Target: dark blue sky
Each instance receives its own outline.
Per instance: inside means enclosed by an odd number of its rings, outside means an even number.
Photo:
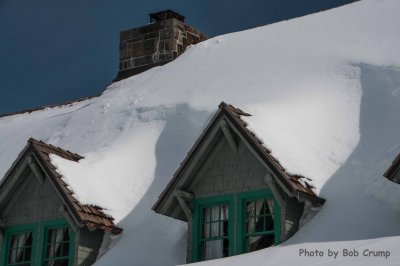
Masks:
[[[239,1],[229,0],[175,0],[171,1],[161,0],[140,1],[128,0],[111,1],[107,0],[0,0],[0,114],[8,113],[50,104],[54,104],[101,93],[116,75],[118,70],[119,30],[141,26],[149,22],[148,14],[166,9],[172,9],[187,17],[186,22],[211,37],[222,34],[251,28],[316,12],[352,2],[352,0],[266,0]]]

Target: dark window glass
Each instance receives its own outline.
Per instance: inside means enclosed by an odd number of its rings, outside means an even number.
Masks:
[[[46,249],[44,261],[44,266],[68,266],[69,260],[69,256],[71,248],[71,231],[69,227],[62,227],[58,228],[47,229],[46,234]]]
[[[273,213],[274,207],[274,203],[273,199],[260,199],[256,200],[252,200],[246,201],[245,208],[245,247],[247,252],[249,252],[265,248],[274,245],[275,238],[274,233],[274,218]]]
[[[10,240],[8,248],[8,266],[17,265],[22,266],[27,266],[31,265],[32,250],[33,240],[33,232],[23,232],[10,235]]]

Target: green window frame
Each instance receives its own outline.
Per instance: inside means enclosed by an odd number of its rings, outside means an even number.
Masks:
[[[40,244],[41,250],[39,254],[41,255],[41,265],[45,266],[49,265],[72,266],[73,262],[75,237],[75,233],[65,220],[58,220],[54,221],[46,222],[41,225],[41,233]]]
[[[280,244],[281,226],[281,214],[280,207],[270,190],[261,190],[257,191],[251,191],[237,194],[238,226],[237,253],[240,254],[249,252],[275,245]],[[262,246],[252,250],[249,247],[249,243],[251,239],[265,242],[258,245]]]
[[[230,195],[226,196],[219,196],[200,199],[195,199],[193,203],[194,214],[193,219],[193,235],[192,233],[193,244],[192,261],[200,261],[205,260],[205,253],[206,245],[216,241],[221,241],[223,247],[227,244],[227,250],[223,248],[222,255],[232,256],[234,253],[233,243],[234,239],[234,219],[233,204],[234,200],[233,196]]]
[[[4,238],[0,261],[0,265],[11,266],[48,266],[46,265],[72,266],[73,262],[75,245],[75,233],[65,220],[55,220],[38,223],[6,227],[4,230]],[[31,237],[28,242],[23,240],[28,240],[27,236]],[[20,241],[24,241],[23,245]]]
[[[2,258],[2,265],[9,266],[28,266],[33,265],[35,257],[34,255],[36,250],[35,240],[36,238],[36,228],[34,224],[29,224],[27,225],[23,225],[5,228],[4,232],[4,236]]]
[[[228,256],[250,252],[254,250],[254,246],[259,249],[280,244],[281,226],[281,210],[279,205],[271,191],[266,189],[219,196],[215,196],[193,200],[192,240],[192,262],[196,262],[205,260],[204,251],[204,242],[217,240],[224,241],[228,241]],[[221,230],[223,231],[224,226],[213,226],[219,233],[211,234],[213,223],[219,225],[224,222],[228,222],[228,234],[225,233],[221,234]],[[229,215],[227,219],[221,218],[221,206],[228,206]],[[211,217],[210,212],[212,208],[219,215],[214,215],[217,219]],[[250,239],[254,240],[252,244],[253,247],[249,248]],[[210,229],[206,233],[205,231],[208,225]]]

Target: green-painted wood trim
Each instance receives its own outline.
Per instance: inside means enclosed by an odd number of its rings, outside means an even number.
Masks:
[[[199,210],[198,201],[194,199],[193,204],[193,210],[192,229],[192,262],[196,262],[199,261],[199,246],[200,224],[201,224],[199,220],[200,215],[199,214]]]
[[[193,216],[192,239],[192,262],[196,262],[201,260],[200,255],[200,229],[202,216],[200,211],[204,208],[222,204],[228,204],[229,212],[228,222],[229,226],[228,232],[229,248],[229,256],[235,255],[234,254],[234,195],[225,195],[221,196],[217,196],[195,199],[193,201]]]
[[[193,200],[193,216],[192,239],[192,262],[196,262],[201,260],[200,255],[200,229],[202,216],[201,212],[202,208],[209,207],[222,204],[227,203],[229,207],[229,216],[228,220],[229,226],[229,256],[236,254],[241,254],[246,252],[245,247],[245,217],[246,213],[244,207],[244,202],[261,199],[274,199],[274,230],[270,232],[273,233],[275,237],[275,245],[280,244],[281,224],[281,210],[279,205],[272,192],[266,189],[262,190],[250,191],[236,194],[236,206],[237,204],[236,213],[236,228],[237,232],[236,237],[236,253],[234,249],[234,216],[235,218],[234,209],[234,195],[228,195],[208,197]]]
[[[273,193],[269,190],[258,190],[256,191],[252,191],[240,193],[237,194],[237,240],[236,238],[237,247],[236,254],[241,254],[246,252],[245,243],[245,217],[246,215],[244,203],[247,201],[262,199],[266,199],[270,198],[274,199],[274,231],[273,231],[275,236],[274,240],[276,245],[280,244],[280,239],[281,219],[280,215],[281,213],[279,205],[275,198],[274,198]]]
[[[69,226],[71,230],[70,248],[70,252],[68,257],[69,261],[69,266],[73,266],[74,261],[75,245],[76,245],[75,240],[76,234],[68,223],[65,219],[59,219],[57,220],[51,220],[43,222],[28,224],[19,225],[7,227],[4,230],[4,236],[3,245],[1,249],[1,255],[0,259],[1,265],[7,265],[8,253],[10,237],[11,234],[26,232],[33,232],[32,255],[33,256],[31,262],[32,266],[38,266],[43,264],[44,258],[46,234],[48,229],[52,229],[62,227]]]
[[[3,245],[1,251],[1,257],[0,262],[2,262],[1,266],[2,265],[7,265],[8,253],[10,241],[10,236],[11,234],[27,232],[31,232],[33,233],[32,238],[33,236],[32,247],[32,260],[31,258],[32,265],[36,265],[36,259],[34,255],[36,251],[37,226],[36,222],[31,224],[27,224],[12,226],[4,228],[4,234]]]
[[[282,226],[281,219],[281,208],[278,203],[276,199],[274,197],[274,222],[275,240],[275,245],[279,245],[280,244],[281,232],[281,224]]]
[[[47,237],[47,232],[49,229],[53,229],[66,226],[70,227],[70,234],[71,232],[70,241],[70,247],[68,259],[69,263],[68,262],[69,266],[73,266],[74,261],[75,245],[76,245],[75,240],[76,234],[72,228],[65,219],[60,219],[56,220],[52,220],[43,222],[40,225],[40,232],[41,230],[39,241],[39,250],[38,254],[39,260],[39,265],[42,265],[44,261],[45,257],[45,246]]]

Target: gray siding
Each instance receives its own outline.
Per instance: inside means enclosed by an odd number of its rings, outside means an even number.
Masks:
[[[5,206],[1,212],[1,217],[7,217],[6,227],[11,226],[26,224],[46,222],[52,220],[65,219],[64,215],[60,212],[60,207],[64,204],[56,190],[46,177],[41,185],[31,171],[24,170],[24,180],[14,195],[15,195]],[[90,231],[86,228],[82,228],[76,234],[74,246],[75,251],[74,256],[74,265],[82,266],[91,265],[95,262],[100,247],[102,243],[104,233],[101,231]],[[37,226],[37,236],[41,236],[40,226]],[[36,237],[36,246],[39,246],[39,237]],[[38,247],[36,250],[36,257],[40,256]]]
[[[64,217],[60,211],[60,208],[63,204],[49,180],[45,178],[43,184],[40,184],[38,180],[28,167],[22,174],[21,178],[23,179],[22,183],[14,194],[15,196],[9,200],[1,212],[1,217],[5,217],[7,219],[5,226],[11,226],[44,222],[49,220],[64,219]],[[34,255],[37,259],[41,255],[38,248],[35,248],[36,254]],[[42,235],[41,228],[42,227],[38,226],[36,228],[38,236]],[[34,238],[38,247],[40,242],[39,237]]]
[[[224,137],[220,139],[222,147],[213,150],[214,155],[208,156],[215,159],[206,167],[205,171],[199,171],[200,174],[194,177],[194,180],[188,190],[194,193],[195,198],[200,198],[220,195],[235,194],[243,192],[264,189],[269,189],[263,179],[266,173],[264,166],[260,163],[245,145],[241,141],[238,145],[238,150],[234,152]],[[191,263],[192,255],[192,222],[188,221],[188,227],[189,231],[188,235],[187,256],[187,261]],[[236,220],[237,208],[236,198],[235,196],[234,207],[234,227],[237,228]],[[234,250],[236,250],[236,238],[237,230],[234,230]]]
[[[193,179],[194,180],[187,189],[194,193],[195,198],[201,198],[213,196],[232,194],[235,195],[242,192],[253,191],[270,188],[264,181],[267,170],[243,142],[239,142],[237,152],[233,151],[224,137],[220,139],[222,147],[214,148],[212,152],[217,154],[210,154],[209,158],[213,158],[213,162],[205,164],[208,169],[201,169]],[[282,190],[278,188],[284,200],[284,206],[281,206],[281,241],[285,241],[289,238],[298,230],[299,220],[302,214],[304,204],[299,202],[294,198],[290,198],[284,194]],[[188,226],[187,262],[191,262],[192,254],[192,223],[189,219]],[[234,220],[235,222],[234,249],[236,252],[237,240],[237,200],[235,196],[234,205]]]
[[[300,219],[303,213],[304,205],[304,203],[299,203],[296,198],[293,198],[285,197],[285,215],[283,215],[284,220],[283,218],[284,223],[282,227],[282,236],[281,240],[284,241],[288,239],[292,236],[298,231]]]
[[[7,226],[14,225],[31,223],[64,218],[60,210],[60,208],[63,204],[49,180],[45,179],[43,184],[41,185],[31,171],[30,174],[25,177],[25,180],[18,190],[16,194],[18,197],[10,200],[1,213],[2,217],[7,217]]]
[[[229,194],[235,194],[235,193],[269,188],[268,187],[263,180],[266,171],[262,164],[261,164],[244,144],[240,142],[236,153],[232,150],[225,138],[222,138],[222,147],[216,151],[218,153],[212,163],[208,165],[207,169],[203,172],[202,176],[197,176],[193,179],[200,181],[196,182],[192,182],[192,186],[188,190],[193,192],[197,198]]]
[[[94,231],[90,231],[86,228],[82,228],[79,233],[79,236],[76,241],[77,243],[75,253],[75,257],[74,259],[76,264],[74,265],[83,266],[92,265],[96,260],[103,238],[104,232],[98,230]]]

